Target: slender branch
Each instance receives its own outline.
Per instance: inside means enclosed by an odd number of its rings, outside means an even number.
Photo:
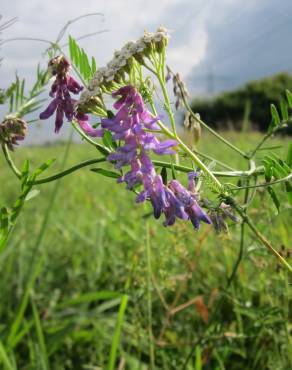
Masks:
[[[289,174],[289,175],[281,179],[280,179],[270,182],[262,184],[252,185],[240,187],[236,187],[236,185],[232,184],[235,188],[235,190],[250,189],[255,188],[266,187],[280,183],[288,181],[292,179],[292,173]]]
[[[243,221],[241,225],[240,241],[240,245],[238,255],[231,274],[227,281],[227,289],[229,288],[236,275],[238,268],[242,260],[243,254],[244,245],[245,229],[245,221]],[[244,204],[246,204],[248,199],[249,194],[249,190],[248,187],[245,191],[244,200]],[[250,166],[252,169],[252,163],[250,160]],[[247,179],[247,184],[249,183],[249,179]],[[245,216],[247,211],[245,208]]]
[[[211,128],[194,113],[191,108],[187,101],[180,82],[178,80],[178,85],[180,89],[184,105],[194,119],[201,125],[216,137],[225,144],[246,159],[249,159],[249,156],[231,143]]]
[[[283,122],[282,126],[280,127],[278,126],[274,128],[271,132],[268,132],[256,146],[254,149],[248,156],[250,159],[253,158],[257,151],[261,149],[262,145],[271,137],[277,132],[281,130],[281,129],[286,127],[286,122]]]
[[[84,167],[97,163],[105,162],[106,160],[106,158],[100,158],[96,159],[93,159],[82,162],[63,171],[54,175],[42,179],[36,180],[33,183],[33,185],[38,185],[50,182],[56,180],[72,173]]]
[[[152,288],[151,281],[152,274],[151,251],[150,237],[149,220],[147,220],[146,223],[146,248],[147,270],[147,299],[148,321],[148,328],[149,344],[150,370],[154,370],[155,366],[155,354],[153,336],[152,325]]]
[[[249,227],[261,242],[271,253],[275,255],[279,262],[291,273],[292,273],[292,268],[288,262],[275,250],[271,244],[260,232],[254,225],[253,223],[245,212],[245,210],[240,207],[232,198],[228,197],[227,201],[237,212],[242,218],[243,220]]]
[[[181,149],[187,154],[204,173],[207,173],[214,182],[219,188],[223,188],[220,182],[198,157],[197,156],[178,136],[176,132],[172,132],[159,120],[157,123],[165,135],[173,139],[177,140]],[[155,107],[153,101],[150,100],[149,103],[152,109],[154,114],[157,116],[157,112]],[[171,111],[170,104],[168,98],[167,91],[165,90],[167,100],[165,101],[166,105],[169,104],[169,108]],[[158,74],[157,76],[159,78],[160,78]]]
[[[210,160],[215,162],[223,168],[224,168],[231,171],[236,171],[235,169],[224,163],[212,157],[201,152],[196,149],[193,149],[194,152],[203,158]]]
[[[208,174],[216,184],[219,188],[222,188],[222,184],[220,182],[214,175],[205,165],[195,154],[181,139],[177,137],[176,139],[179,143],[180,146],[183,150],[195,163],[203,172]]]
[[[106,154],[110,154],[110,150],[104,146],[96,142],[86,135],[83,131],[75,121],[72,121],[72,125],[76,132],[77,131],[83,139],[89,143],[97,148],[101,153],[105,155]]]
[[[6,144],[3,144],[2,147],[3,152],[6,160],[9,166],[13,172],[16,176],[16,177],[20,179],[21,177],[21,173],[16,166],[13,161],[11,157],[8,149]]]

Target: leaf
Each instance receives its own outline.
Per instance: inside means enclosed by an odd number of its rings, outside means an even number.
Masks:
[[[112,138],[112,134],[109,130],[105,130],[104,133],[102,140],[105,146],[110,149],[115,149],[117,146],[115,142],[114,142]]]
[[[78,71],[84,80],[86,81],[90,80],[93,76],[96,70],[96,63],[94,59],[95,58],[91,58],[91,65],[90,65],[88,56],[87,56],[86,52],[82,48],[78,46],[77,41],[70,36],[69,37],[69,48],[70,58],[75,67]]]
[[[288,90],[286,90],[286,95],[289,107],[292,108],[292,93]]]
[[[292,206],[292,187],[291,182],[286,181],[285,183],[285,187],[288,199],[289,204]]]
[[[55,162],[56,159],[51,159],[45,162],[34,171],[33,175],[36,177],[42,173],[51,166],[53,162]]]
[[[175,181],[176,178],[175,169],[173,163],[171,163],[171,167],[172,177]]]
[[[95,172],[100,174],[106,177],[112,178],[116,178],[116,179],[122,176],[119,173],[103,169],[104,168],[91,168],[93,169],[89,169],[93,172]]]
[[[284,121],[288,121],[289,120],[289,116],[288,109],[287,105],[285,101],[281,100],[280,103],[281,114]]]
[[[115,117],[115,115],[111,110],[107,110],[107,117],[110,119],[114,117]]]
[[[27,195],[25,199],[25,201],[28,201],[34,198],[40,194],[40,191],[36,189],[34,189],[30,191]]]
[[[290,142],[288,149],[287,155],[287,159],[286,161],[289,167],[290,166],[291,168],[292,164],[292,142]]]
[[[167,185],[167,171],[166,167],[164,167],[161,169],[161,173],[160,173],[162,178],[163,184],[166,185]]]
[[[28,160],[25,160],[22,166],[21,173],[21,184],[22,188],[24,187],[27,181],[29,174],[29,172],[30,164]]]
[[[279,126],[281,122],[281,120],[279,114],[275,105],[273,104],[271,104],[271,113],[274,125],[275,126]]]
[[[272,200],[274,204],[277,209],[277,210],[279,214],[280,206],[280,202],[274,190],[271,186],[268,186],[267,189],[268,192],[271,197]]]
[[[96,62],[94,57],[92,57],[92,61],[91,70],[93,74],[95,73],[97,68],[96,67]]]
[[[4,236],[5,235],[6,235],[8,231],[9,221],[9,216],[7,208],[3,207],[0,211],[0,234]]]

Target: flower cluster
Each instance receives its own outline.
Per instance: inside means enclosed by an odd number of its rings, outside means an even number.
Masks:
[[[110,131],[113,135],[113,140],[119,140],[124,142],[124,146],[119,146],[116,151],[110,154],[107,159],[111,162],[115,162],[115,166],[118,170],[125,166],[130,166],[130,170],[119,179],[118,182],[125,182],[129,190],[133,189],[138,185],[143,185],[143,190],[137,195],[136,202],[142,202],[149,199],[153,207],[155,218],[159,218],[163,212],[165,216],[164,226],[174,225],[176,218],[190,220],[196,229],[198,229],[201,221],[211,223],[209,217],[203,212],[198,203],[198,196],[195,192],[194,183],[195,174],[191,173],[189,176],[189,184],[188,189],[184,188],[177,180],[170,181],[167,185],[163,184],[161,176],[156,173],[154,166],[149,156],[150,150],[159,155],[175,153],[174,148],[178,143],[174,140],[168,140],[160,142],[152,132],[155,131],[159,132],[158,117],[153,117],[146,108],[141,96],[133,86],[126,86],[113,93],[113,97],[120,97],[114,104],[114,108],[118,110],[113,118],[103,119],[101,121],[102,128]]]
[[[18,141],[22,141],[25,137],[27,132],[27,122],[22,119],[14,117],[7,117],[0,125],[0,144],[4,144],[7,145],[10,150],[13,150],[13,145],[18,145]]]
[[[155,51],[159,53],[168,43],[169,35],[167,31],[164,27],[159,27],[155,33],[145,32],[143,37],[136,41],[137,42],[131,41],[126,43],[121,50],[115,51],[113,59],[108,63],[106,67],[99,68],[89,83],[88,88],[81,95],[79,102],[82,105],[89,101],[93,97],[101,94],[104,88],[110,87],[113,82],[119,82],[124,81],[125,73],[129,72],[134,58],[138,63],[143,64],[144,62],[144,58],[148,56],[151,50]]]
[[[98,136],[98,130],[95,130],[88,122],[89,117],[83,113],[75,111],[74,107],[76,100],[71,97],[70,93],[77,94],[84,88],[70,75],[70,62],[63,56],[59,56],[52,59],[49,63],[48,67],[55,79],[53,83],[49,94],[53,99],[47,108],[40,115],[40,119],[44,120],[50,118],[56,111],[55,126],[55,132],[58,133],[63,125],[64,115],[68,121],[77,120],[80,126],[87,135],[92,136]]]

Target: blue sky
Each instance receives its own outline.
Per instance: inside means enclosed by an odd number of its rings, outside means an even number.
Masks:
[[[71,19],[87,13],[102,12],[104,17],[94,16],[81,20],[70,27],[69,33],[75,37],[98,31],[107,31],[80,42],[89,55],[95,55],[99,67],[107,62],[115,49],[119,49],[126,41],[140,37],[144,29],[154,30],[160,25],[166,26],[171,31],[171,39],[168,52],[168,63],[187,80],[190,91],[196,94],[205,94],[239,86],[248,80],[268,75],[283,70],[292,70],[291,31],[292,0],[208,0],[82,0],[52,0],[48,1],[32,0],[12,0],[3,2],[0,11],[5,20],[17,16],[19,21],[2,33],[2,39],[20,37],[34,37],[54,40],[64,24]],[[1,88],[7,86],[16,70],[20,76],[25,76],[30,82],[33,78],[36,64],[41,60],[46,63],[42,53],[46,45],[41,43],[30,41],[20,41],[3,44],[0,53],[4,58],[0,71]]]

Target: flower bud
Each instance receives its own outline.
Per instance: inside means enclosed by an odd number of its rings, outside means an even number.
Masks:
[[[10,150],[13,150],[13,145],[18,145],[18,141],[22,141],[25,137],[27,132],[27,122],[22,119],[14,117],[7,117],[0,125],[0,141],[1,145],[6,144]]]
[[[53,75],[64,75],[68,72],[70,68],[70,64],[68,60],[62,55],[56,57],[51,59],[48,64],[48,67],[52,74]]]

